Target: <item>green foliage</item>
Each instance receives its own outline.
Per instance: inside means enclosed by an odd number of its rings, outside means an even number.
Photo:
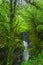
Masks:
[[[8,61],[7,65],[9,65],[9,63],[12,65],[13,57],[13,51],[17,49],[19,49],[23,50],[24,49],[23,40],[18,37],[21,37],[20,33],[21,34],[23,32],[29,31],[28,34],[30,42],[30,48],[31,46],[30,51],[30,52],[33,56],[39,53],[39,51],[43,49],[43,0],[37,0],[36,3],[36,4],[41,8],[37,9],[38,8],[30,4],[28,5],[23,6],[19,8],[17,5],[16,10],[16,12],[14,13],[13,14],[15,14],[15,16],[13,19],[12,23],[13,21],[12,25],[11,23],[13,29],[10,31],[12,32],[9,38],[10,26],[11,28],[10,23],[10,15],[11,13],[12,14],[11,12],[10,14],[10,7],[9,8],[10,4],[5,0],[0,0],[0,38],[1,36],[0,43],[0,48],[2,48],[7,45],[9,47],[9,51],[8,54],[9,52],[8,56],[8,60],[6,61]],[[39,54],[37,58],[35,56],[33,61],[33,59],[31,59],[26,63],[21,64],[23,65],[40,65],[38,64],[43,65],[43,54],[42,56],[43,53]],[[11,44],[8,43],[7,38],[9,39]],[[41,35],[38,34],[39,32],[40,34]]]
[[[27,62],[24,62],[20,65],[43,65],[43,50],[42,52],[38,54],[38,56],[28,60]]]
[[[38,25],[37,28],[38,33],[39,32],[43,31],[43,25]]]

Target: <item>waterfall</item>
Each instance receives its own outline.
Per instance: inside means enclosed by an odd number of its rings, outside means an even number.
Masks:
[[[26,33],[23,33],[23,39],[24,47],[24,51],[23,55],[25,62],[27,62],[29,58],[29,54],[28,47],[28,42]]]

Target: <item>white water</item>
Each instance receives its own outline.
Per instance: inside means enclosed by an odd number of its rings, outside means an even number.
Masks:
[[[23,56],[26,63],[28,61],[29,57],[28,45],[28,41],[26,41],[26,36],[27,35],[23,34],[23,38],[24,48],[24,52]]]

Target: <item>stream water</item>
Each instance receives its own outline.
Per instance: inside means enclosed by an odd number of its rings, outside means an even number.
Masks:
[[[24,51],[23,55],[25,62],[27,62],[29,58],[29,54],[28,47],[28,42],[26,33],[23,33],[23,39],[24,47]]]

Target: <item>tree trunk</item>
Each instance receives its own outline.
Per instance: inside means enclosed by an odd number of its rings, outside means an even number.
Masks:
[[[8,53],[7,64],[5,65],[12,65],[13,61],[13,57],[14,45],[14,32],[13,23],[13,19],[15,16],[15,12],[16,0],[15,0],[14,5],[14,11],[12,5],[12,0],[10,0],[10,26],[9,39],[8,47],[9,49]]]

